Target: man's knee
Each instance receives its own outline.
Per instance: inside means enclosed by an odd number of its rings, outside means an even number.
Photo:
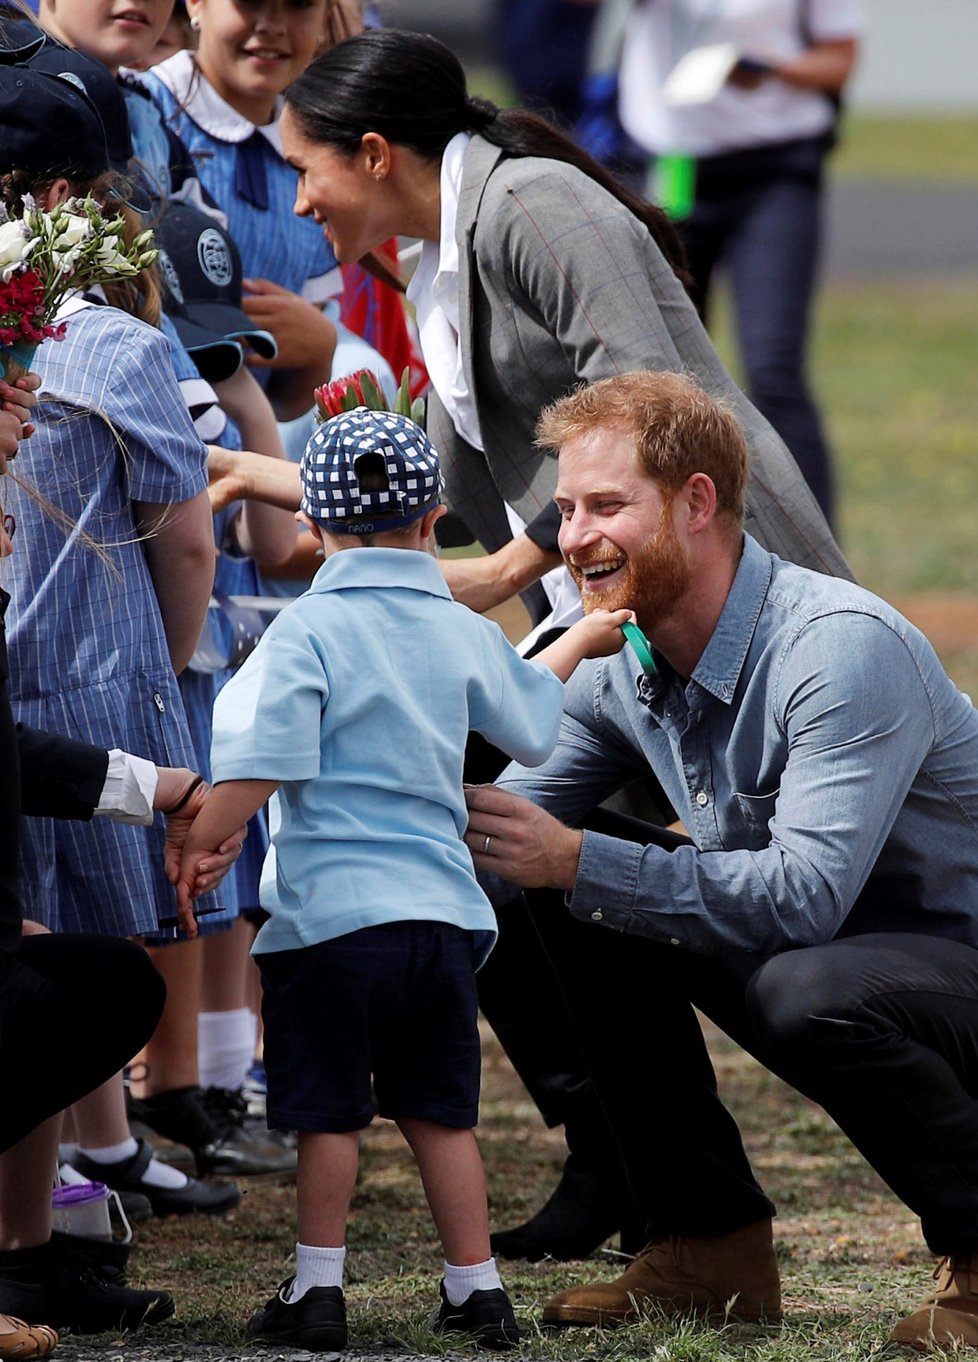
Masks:
[[[746,1001],[752,1024],[764,1050],[775,1057],[796,1055],[833,1041],[839,1034],[846,1020],[844,990],[840,989],[838,963],[831,948],[813,947],[786,952],[767,961],[754,975],[747,986]]]

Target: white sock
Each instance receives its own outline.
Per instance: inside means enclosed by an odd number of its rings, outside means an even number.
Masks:
[[[59,1143],[58,1150],[58,1159],[59,1163],[66,1163],[70,1164],[72,1156],[78,1153],[80,1146],[76,1143]]]
[[[141,1182],[149,1186],[171,1190],[181,1189],[187,1185],[188,1179],[184,1173],[152,1158],[142,1176]],[[80,1152],[87,1158],[97,1164],[108,1164],[120,1162],[135,1155],[138,1150],[138,1143],[133,1136],[127,1140],[112,1146],[90,1148],[78,1147]]]
[[[131,1136],[125,1140],[111,1146],[93,1147],[77,1146],[79,1152],[92,1161],[101,1164],[109,1164],[119,1162],[132,1157],[138,1152],[138,1145],[136,1139]]]
[[[253,1061],[257,1032],[257,1018],[249,1008],[244,1007],[230,1011],[214,1012],[203,1012],[198,1015],[198,1061],[201,1087],[215,1086],[236,1091],[242,1086]]]
[[[316,1287],[342,1287],[346,1252],[345,1248],[309,1246],[296,1243],[296,1276],[289,1298],[290,1303],[296,1302],[310,1289]]]
[[[450,1305],[461,1306],[475,1290],[485,1290],[502,1289],[502,1283],[493,1256],[480,1264],[460,1266],[443,1262],[445,1293]]]

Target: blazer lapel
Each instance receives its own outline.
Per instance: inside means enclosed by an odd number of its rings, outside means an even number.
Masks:
[[[460,354],[466,383],[471,394],[476,392],[473,363],[473,313],[472,274],[474,267],[474,239],[481,202],[489,176],[503,153],[500,149],[479,136],[474,134],[465,154],[456,223],[456,238],[459,254]]]

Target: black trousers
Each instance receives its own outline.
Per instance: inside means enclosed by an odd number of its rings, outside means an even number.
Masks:
[[[11,1147],[47,1118],[88,1093],[121,1069],[151,1036],[162,1013],[165,991],[164,982],[141,947],[122,939],[65,934],[24,937],[15,957],[0,961],[0,1070],[4,1095],[0,1107],[0,1152]]]
[[[937,1255],[978,1248],[978,950],[952,941],[913,934],[881,934],[844,938],[758,962],[697,955],[571,918],[560,893],[533,890],[503,914],[486,1017],[502,1006],[502,979],[511,977],[502,1042],[519,1070],[533,1060],[531,1094],[547,1086],[541,1075],[577,1074],[598,1114],[589,1127],[588,1150],[595,1166],[615,1169],[646,1218],[648,1234],[719,1235],[774,1211],[752,1173],[735,1122],[723,1106],[694,1007],[700,1010],[768,1068],[824,1107],[904,1203],[920,1216],[925,1240]],[[507,929],[521,905],[524,918],[512,941],[521,953],[517,967],[507,943]],[[662,841],[662,832],[648,827],[646,841]]]

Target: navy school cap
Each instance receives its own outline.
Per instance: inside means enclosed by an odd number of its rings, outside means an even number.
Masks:
[[[26,65],[0,64],[0,171],[19,169],[41,176],[95,179],[110,168],[105,132],[97,110],[86,93],[75,85]]]
[[[25,62],[45,44],[46,34],[28,19],[27,15],[0,0],[0,64],[8,65]]]
[[[269,360],[277,355],[277,345],[271,333],[258,329],[242,309],[242,268],[239,253],[233,240],[217,219],[188,203],[171,200],[155,232],[165,284],[164,308],[183,342],[192,355],[203,377],[213,382],[228,378],[240,367],[243,352],[239,341],[248,342],[258,355]]]
[[[132,165],[133,151],[126,101],[122,90],[115,78],[104,64],[82,52],[50,40],[27,62],[32,68],[58,77],[83,90],[98,111],[104,129],[110,168],[127,181],[126,189],[117,195],[138,213],[147,215],[153,208],[152,197]]]
[[[392,412],[359,407],[326,420],[308,442],[300,464],[302,491],[301,509],[313,520],[333,530],[354,534],[366,534],[399,528],[413,522],[439,500],[443,487],[439,457],[422,428],[408,418]]]

